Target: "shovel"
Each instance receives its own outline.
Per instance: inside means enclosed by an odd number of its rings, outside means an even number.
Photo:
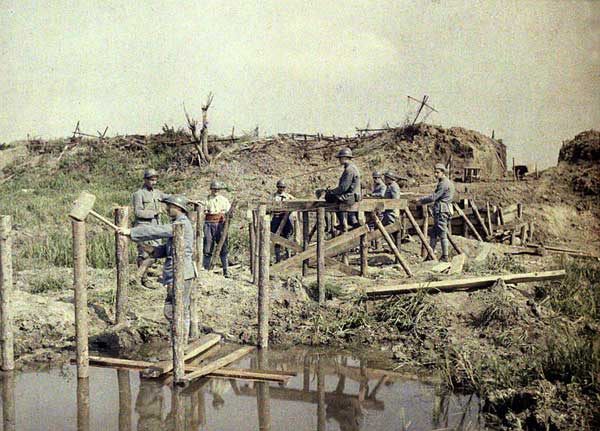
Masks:
[[[78,197],[74,203],[73,207],[69,215],[72,219],[79,221],[85,221],[89,213],[97,219],[113,229],[113,230],[117,231],[120,229],[115,224],[106,218],[102,216],[93,210],[93,206],[95,202],[96,197],[92,194],[84,191]]]

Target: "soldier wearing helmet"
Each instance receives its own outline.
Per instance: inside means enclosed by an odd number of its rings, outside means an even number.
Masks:
[[[169,196],[156,188],[158,177],[158,172],[153,169],[146,169],[144,172],[144,183],[140,189],[136,191],[133,195],[134,226],[145,224],[152,224],[156,225],[160,224],[159,216],[161,209],[161,202]],[[145,280],[145,270],[152,264],[152,260],[144,249],[143,243],[138,243],[137,247],[138,251],[137,264],[142,273],[142,280]],[[149,246],[155,247],[160,245],[161,241],[156,240],[145,243]]]
[[[208,198],[204,203],[205,213],[203,253],[203,268],[208,270],[215,247],[221,239],[222,234],[227,234],[224,229],[226,215],[231,208],[231,202],[224,196],[218,193],[225,188],[224,184],[217,180],[213,180],[210,185],[210,194]],[[228,271],[228,238],[226,237],[220,252],[220,258],[222,266],[223,274],[226,278],[229,278]]]
[[[291,216],[286,219],[284,211],[279,213],[273,213],[270,225],[270,229],[272,233],[276,233],[285,218],[286,222],[282,229],[281,234],[284,238],[288,239],[293,236],[294,231],[293,222]],[[294,198],[292,195],[286,192],[287,186],[284,180],[281,179],[276,183],[277,191],[271,195],[271,202],[278,203],[287,200],[293,200]],[[281,246],[277,243],[274,247],[276,263],[281,260]],[[286,248],[285,253],[287,259],[289,257],[289,253]]]
[[[392,171],[388,170],[383,174],[386,187],[386,191],[384,195],[384,199],[400,199],[400,188],[397,182],[397,175]],[[393,224],[396,220],[396,213],[392,210],[387,210],[383,212],[382,223],[385,225]]]
[[[379,171],[375,171],[372,175],[373,181],[373,189],[371,193],[371,197],[378,198],[383,198],[385,194],[386,190],[386,185],[383,179],[383,175]]]
[[[168,195],[164,201],[167,205],[167,212],[172,224],[163,225],[148,223],[139,224],[131,229],[119,228],[119,234],[129,235],[133,241],[138,243],[165,239],[166,243],[153,249],[152,257],[157,259],[164,258],[164,262],[161,282],[167,289],[164,311],[165,317],[172,322],[173,310],[172,306],[174,297],[173,288],[174,277],[173,254],[173,224],[184,224],[184,313],[186,329],[185,334],[189,334],[190,318],[190,306],[191,284],[197,273],[193,260],[194,240],[194,231],[191,223],[187,216],[187,198],[180,195]]]
[[[448,236],[448,224],[453,213],[453,208],[454,184],[446,177],[446,167],[442,164],[435,164],[434,174],[438,181],[436,188],[433,194],[416,200],[418,204],[431,204],[430,209],[433,215],[434,223],[432,234],[430,237],[430,246],[434,251],[438,239],[440,240],[442,251],[441,261],[448,262],[449,243]]]
[[[350,148],[343,148],[338,152],[337,157],[344,170],[341,175],[337,187],[327,191],[325,198],[326,202],[352,204],[361,200],[361,194],[360,173],[358,168],[352,161],[353,155]],[[348,224],[352,227],[358,226],[357,212],[352,212],[348,214]],[[346,212],[340,211],[338,214],[338,218],[342,227],[346,218]]]

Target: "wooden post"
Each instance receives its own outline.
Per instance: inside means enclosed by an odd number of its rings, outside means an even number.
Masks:
[[[454,204],[454,207],[457,212],[462,218],[465,224],[473,233],[478,240],[479,241],[483,241],[483,240],[479,233],[475,228],[466,215],[462,210],[457,204]]]
[[[260,257],[261,239],[260,226],[261,222],[258,211],[256,208],[253,212],[253,227],[255,234],[256,246],[254,250],[254,263],[253,265],[255,269],[253,275],[253,285],[254,283],[257,287],[259,283],[260,263]]]
[[[172,428],[167,428],[175,431],[185,431],[185,410],[184,397],[182,391],[183,389],[175,385],[172,387],[171,402]]]
[[[494,231],[493,230],[493,223],[492,225],[491,211],[490,204],[487,200],[486,203],[486,219],[490,236],[493,235]]]
[[[254,266],[254,251],[256,247],[256,240],[254,227],[252,222],[248,222],[249,242],[249,265],[251,274],[254,274],[255,269]]]
[[[194,209],[196,222],[195,229],[195,242],[194,240],[195,248],[195,261],[197,269],[199,270],[203,268],[202,264],[203,256],[204,224],[205,214],[203,208],[199,204],[194,204]]]
[[[269,278],[270,274],[269,270],[270,264],[270,228],[269,217],[266,212],[266,205],[260,205],[259,209],[260,243],[259,275],[258,284],[258,320],[259,330],[258,339],[260,348],[268,348],[269,344],[269,328],[270,306]]]
[[[86,253],[86,225],[85,221],[80,221],[72,220],[73,254],[73,275],[74,279],[75,311],[76,343],[76,349],[77,373],[79,378],[87,378],[89,374],[88,326],[87,301],[87,276]]]
[[[1,367],[3,371],[9,371],[14,369],[14,339],[12,323],[12,313],[11,306],[13,286],[12,255],[12,221],[10,216],[0,216],[0,320],[0,341],[2,352],[2,362]]]
[[[307,250],[309,245],[310,215],[309,211],[299,212],[302,217],[302,238],[303,250]],[[306,277],[308,273],[308,268],[309,260],[307,259],[303,261],[302,270],[302,277]]]
[[[121,370],[117,370],[119,405],[119,431],[132,431],[132,406],[131,385],[129,375],[129,370]]]
[[[269,384],[265,382],[256,382],[257,389],[256,390],[257,404],[259,428],[260,431],[270,431],[272,421],[270,407],[270,391]],[[265,356],[267,352],[263,350],[259,350],[257,353],[258,365],[258,369],[262,370],[267,368],[267,359]]]
[[[528,224],[526,223],[522,225],[520,233],[521,239],[521,245],[523,246],[527,243],[528,239]]]
[[[513,156],[512,161],[512,169],[513,181],[516,181],[517,179],[515,167],[515,159]]]
[[[89,389],[89,378],[77,378],[77,431],[90,431],[90,412]]]
[[[429,217],[428,205],[422,205],[423,219],[423,234],[426,241],[427,243],[428,239]],[[421,248],[421,257],[425,257],[426,253],[426,250],[424,245],[422,243]],[[448,224],[452,224],[450,219]]]
[[[360,268],[361,276],[366,277],[368,274],[368,259],[369,243],[367,239],[367,234],[360,235]],[[366,223],[365,211],[361,211],[359,214],[359,220],[360,224],[364,226]]]
[[[320,305],[324,304],[325,300],[325,288],[324,284],[325,262],[325,208],[317,208],[317,277],[318,299]]]
[[[204,234],[203,230],[204,224],[204,212],[202,206],[194,203],[194,226],[195,230],[194,239],[194,263],[197,271],[202,270],[203,250],[203,242]],[[198,311],[198,282],[194,281],[191,286],[190,309],[190,337],[194,339],[198,338],[200,334],[199,330]]]
[[[433,250],[426,239],[424,235],[413,216],[409,208],[405,208],[404,212],[413,228],[416,232],[418,236],[426,250],[430,258],[434,260],[437,260],[433,251]]]
[[[371,219],[374,221],[375,225],[382,235],[395,255],[396,258],[400,263],[406,274],[410,277],[413,275],[405,260],[401,256],[398,249],[395,244],[390,235],[385,229],[377,214],[373,213],[369,213],[371,214]]]
[[[2,382],[2,405],[3,427],[3,431],[16,431],[16,419],[15,396],[15,375],[13,371],[3,373],[1,378]]]
[[[533,242],[534,238],[534,234],[535,230],[534,226],[534,222],[529,222],[528,228],[529,232],[529,240]]]
[[[523,206],[521,202],[517,203],[517,217],[520,221],[522,219],[523,215]]]
[[[503,225],[505,224],[504,219],[503,208],[499,206],[498,205],[498,210],[497,208],[498,214],[498,223],[499,225]]]
[[[463,225],[462,223],[463,232],[462,230],[463,235],[465,238],[469,238],[468,232],[468,224],[464,218],[463,219]],[[469,200],[467,199],[463,199],[462,206],[463,204],[463,209],[467,209],[469,204]],[[458,208],[458,204],[455,203],[455,208]]]
[[[478,208],[474,201],[471,201],[471,206],[478,222],[482,228],[484,232],[486,237],[490,237],[490,233],[485,223],[482,218]]]
[[[129,241],[127,236],[115,233],[115,250],[117,278],[116,301],[115,324],[125,323],[127,321],[128,303],[128,289],[129,285],[128,262],[128,243]],[[128,207],[118,207],[114,209],[114,215],[115,225],[120,227],[127,228],[128,224],[129,211]]]
[[[184,227],[183,223],[173,223],[173,264],[174,276],[172,290],[173,288],[173,313],[171,333],[172,339],[171,341],[173,354],[173,368],[174,382],[177,383],[183,378],[185,373],[184,366],[184,361],[186,338],[187,338],[184,312],[184,294],[185,282],[184,278],[185,256]]]

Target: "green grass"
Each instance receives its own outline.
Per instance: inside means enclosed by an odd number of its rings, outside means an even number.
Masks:
[[[56,292],[68,289],[72,282],[65,274],[59,273],[60,274],[52,273],[44,273],[37,277],[30,278],[29,284],[30,292],[34,294],[43,294],[51,292]]]

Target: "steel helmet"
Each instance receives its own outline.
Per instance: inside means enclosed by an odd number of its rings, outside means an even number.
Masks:
[[[216,180],[212,180],[210,184],[210,189],[213,190],[217,190],[224,189],[224,186],[220,181]]]
[[[353,158],[352,150],[349,148],[343,148],[341,149],[340,149],[336,157],[337,158],[347,157],[348,158]]]
[[[446,173],[446,166],[443,164],[439,163],[435,165],[435,169],[436,171],[439,170],[445,173]]]
[[[278,180],[276,185],[278,189],[279,188],[286,188],[287,186],[284,180],[283,179],[279,179],[281,180]]]
[[[158,177],[158,172],[154,169],[146,169],[144,172],[144,179],[146,179],[154,177]]]
[[[375,178],[380,178],[382,177],[382,173],[379,171],[375,171],[374,173],[373,171],[372,177]]]
[[[178,207],[187,213],[188,211],[187,207],[188,201],[188,200],[185,196],[181,195],[171,195],[164,199],[164,202],[167,204],[173,205]]]
[[[394,180],[396,180],[396,175],[393,171],[389,170],[384,173],[384,175],[385,177],[390,178]]]

